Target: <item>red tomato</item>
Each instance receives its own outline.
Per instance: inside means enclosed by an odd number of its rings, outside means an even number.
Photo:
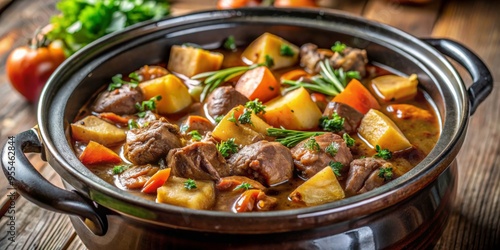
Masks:
[[[11,52],[6,62],[6,71],[12,86],[30,102],[36,102],[43,87],[50,76],[54,71],[65,59],[64,51],[61,42],[52,42],[48,47],[24,46],[20,47]]]
[[[227,9],[245,7],[258,6],[263,1],[261,0],[218,0],[217,4],[217,8],[220,9]]]
[[[318,6],[315,2],[315,0],[275,0],[274,5],[276,7],[318,7]]]

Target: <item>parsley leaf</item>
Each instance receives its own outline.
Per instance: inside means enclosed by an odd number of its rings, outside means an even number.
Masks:
[[[237,47],[235,43],[235,39],[233,35],[230,35],[230,37],[229,35],[225,41],[224,40],[223,47],[226,49],[232,51],[236,50]]]
[[[329,166],[332,170],[336,176],[341,176],[341,175],[340,171],[344,168],[343,167],[342,163],[338,162],[334,162],[332,160],[329,164]]]
[[[280,55],[289,57],[293,57],[295,54],[295,53],[292,48],[288,45],[286,44],[282,44],[280,47]]]
[[[322,116],[319,121],[319,126],[324,130],[328,131],[337,132],[341,131],[344,127],[344,123],[345,119],[341,117],[335,112],[334,112],[330,118],[327,116]]]
[[[376,148],[376,152],[377,152],[374,156],[374,157],[378,157],[384,159],[384,160],[388,160],[392,158],[392,153],[387,149],[381,149],[381,148],[377,143]]]
[[[228,121],[235,123],[236,121],[235,114],[233,111],[231,115],[228,119]]]
[[[129,166],[121,165],[117,165],[119,166],[114,166],[112,170],[115,175],[123,173],[128,167]]]
[[[139,127],[137,123],[134,119],[129,119],[128,122],[128,128],[131,129],[137,128]]]
[[[216,146],[221,155],[226,158],[230,156],[230,155],[238,152],[238,146],[234,143],[235,139],[233,138],[231,138],[218,144]]]
[[[325,148],[325,152],[329,154],[334,158],[337,153],[339,149],[340,145],[336,142],[333,142]]]
[[[239,116],[238,120],[240,123],[241,124],[252,124],[251,117],[252,111],[248,109],[245,109],[244,113]]]
[[[290,130],[282,128],[268,128],[267,133],[269,136],[276,137],[276,141],[280,142],[283,145],[289,148],[293,147],[298,144],[298,143],[311,137],[324,134],[325,132],[303,131],[294,130]]]
[[[274,59],[269,55],[266,54],[265,57],[265,66],[269,67],[267,68],[271,68],[273,67],[275,63],[274,64]]]
[[[221,122],[224,116],[222,115],[218,115],[220,116],[216,116],[214,119],[217,124],[220,123],[220,120]]]
[[[321,150],[320,146],[317,142],[312,136],[304,145],[304,148],[311,151],[316,152]]]
[[[196,189],[197,187],[196,183],[193,179],[189,179],[185,181],[184,184],[184,188],[186,188],[188,190]]]
[[[234,188],[233,191],[235,191],[239,189],[243,189],[247,190],[253,188],[251,184],[244,182],[242,182],[242,183]]]
[[[195,141],[200,141],[202,139],[202,135],[196,130],[193,130],[189,132],[188,135],[191,135],[191,138]]]
[[[343,138],[347,146],[350,147],[354,146],[355,142],[355,141],[349,134],[345,133],[343,134]]]
[[[342,53],[345,49],[347,46],[346,44],[339,42],[341,41],[336,41],[332,47],[331,46],[331,50],[335,52]]]
[[[145,112],[148,110],[155,111],[156,109],[156,102],[161,100],[163,98],[159,95],[158,95],[149,99],[149,100],[144,101],[143,100],[141,104],[137,103],[136,102],[135,106],[138,111],[138,113],[137,115],[142,118],[145,116]]]
[[[380,168],[379,170],[378,177],[382,178],[386,181],[388,181],[392,179],[393,177],[393,172],[391,167],[386,167],[388,168]]]
[[[256,99],[252,101],[248,101],[245,105],[245,108],[252,110],[255,114],[260,114],[258,113],[265,114],[266,111],[265,110],[266,106],[261,103],[257,97]]]

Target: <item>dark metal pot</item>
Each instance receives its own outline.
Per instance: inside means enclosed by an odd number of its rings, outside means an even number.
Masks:
[[[391,27],[339,12],[316,10],[243,9],[239,10],[201,12],[140,25],[102,39],[80,51],[65,62],[50,79],[42,94],[38,111],[38,128],[21,133],[15,137],[15,176],[11,175],[13,184],[24,197],[44,208],[69,214],[76,230],[83,242],[91,249],[138,249],[163,247],[192,248],[316,248],[352,248],[421,247],[434,244],[444,229],[455,193],[457,176],[455,158],[464,140],[470,116],[491,91],[493,80],[487,68],[476,55],[458,43],[442,39],[419,39]],[[370,61],[391,67],[403,74],[417,73],[422,87],[429,93],[435,104],[441,120],[442,133],[434,149],[423,161],[406,174],[382,187],[358,196],[319,206],[295,210],[240,214],[212,211],[198,211],[144,200],[112,186],[90,172],[76,157],[69,142],[68,127],[82,105],[105,83],[116,73],[130,72],[146,64],[151,64],[167,60],[170,45],[191,42],[210,48],[218,47],[224,38],[234,34],[238,44],[246,44],[264,32],[269,32],[279,35],[296,44],[311,42],[327,47],[337,40],[367,50]],[[60,189],[47,182],[33,167],[24,156],[24,152],[40,152],[64,181],[68,190]],[[440,52],[454,59],[464,66],[472,76],[473,84],[467,89],[454,68]],[[2,153],[3,172],[9,172],[9,156],[6,144]]]

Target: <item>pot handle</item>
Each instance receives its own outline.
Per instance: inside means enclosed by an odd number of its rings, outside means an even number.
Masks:
[[[470,115],[473,115],[477,108],[486,98],[491,93],[493,86],[493,79],[491,74],[484,62],[474,53],[463,45],[450,39],[438,39],[431,38],[427,39],[423,39],[423,41],[429,44],[445,55],[451,58],[462,65],[469,73],[471,75],[473,83],[469,88],[468,92],[470,103]]]
[[[37,134],[36,129],[32,128],[15,136],[9,137],[1,153],[1,160],[3,171],[7,178],[11,186],[15,187],[18,192],[25,198],[39,206],[52,211],[57,212],[80,216],[84,218],[88,218],[94,225],[90,227],[94,234],[101,236],[105,234],[107,230],[107,218],[88,200],[75,191],[68,191],[55,186],[45,179],[33,166],[26,157],[24,153],[42,153],[42,145]]]

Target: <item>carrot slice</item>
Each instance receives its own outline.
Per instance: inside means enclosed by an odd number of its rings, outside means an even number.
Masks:
[[[103,112],[105,113],[101,113],[98,115],[99,117],[100,118],[108,120],[116,124],[123,124],[121,125],[128,124],[129,119],[125,117],[123,117],[111,112]]]
[[[301,69],[296,69],[289,71],[281,75],[280,80],[282,82],[285,80],[294,80],[294,81],[298,80],[302,77],[309,76],[309,75],[305,70]]]
[[[237,213],[243,212],[247,212],[252,211],[259,195],[262,191],[258,189],[250,189],[241,194],[240,196],[234,204],[234,208],[233,206],[234,211],[239,212]]]
[[[168,169],[164,169],[160,170],[153,175],[144,185],[143,189],[141,190],[142,192],[151,194],[152,193],[156,193],[158,188],[162,186],[167,180],[170,176],[171,168],[166,168]]]
[[[380,105],[375,98],[369,91],[369,90],[364,87],[362,83],[355,79],[352,79],[344,90],[338,95],[334,97],[332,101],[337,102],[343,103],[348,105],[360,112],[365,114],[371,109],[380,109]]]
[[[280,94],[280,85],[276,79],[271,71],[265,66],[261,66],[254,69],[250,70],[243,74],[236,84],[235,89],[245,96],[251,100],[258,98],[261,102],[266,102]]]
[[[222,177],[218,183],[217,182],[216,188],[220,191],[226,191],[230,190],[234,191],[237,187],[243,183],[247,183],[250,185],[250,189],[257,189],[264,190],[265,188],[262,184],[254,180],[247,177],[241,176],[228,176],[226,177]]]
[[[82,153],[79,158],[82,163],[88,165],[104,163],[117,163],[121,162],[120,156],[110,149],[94,141],[90,141],[87,146]]]

